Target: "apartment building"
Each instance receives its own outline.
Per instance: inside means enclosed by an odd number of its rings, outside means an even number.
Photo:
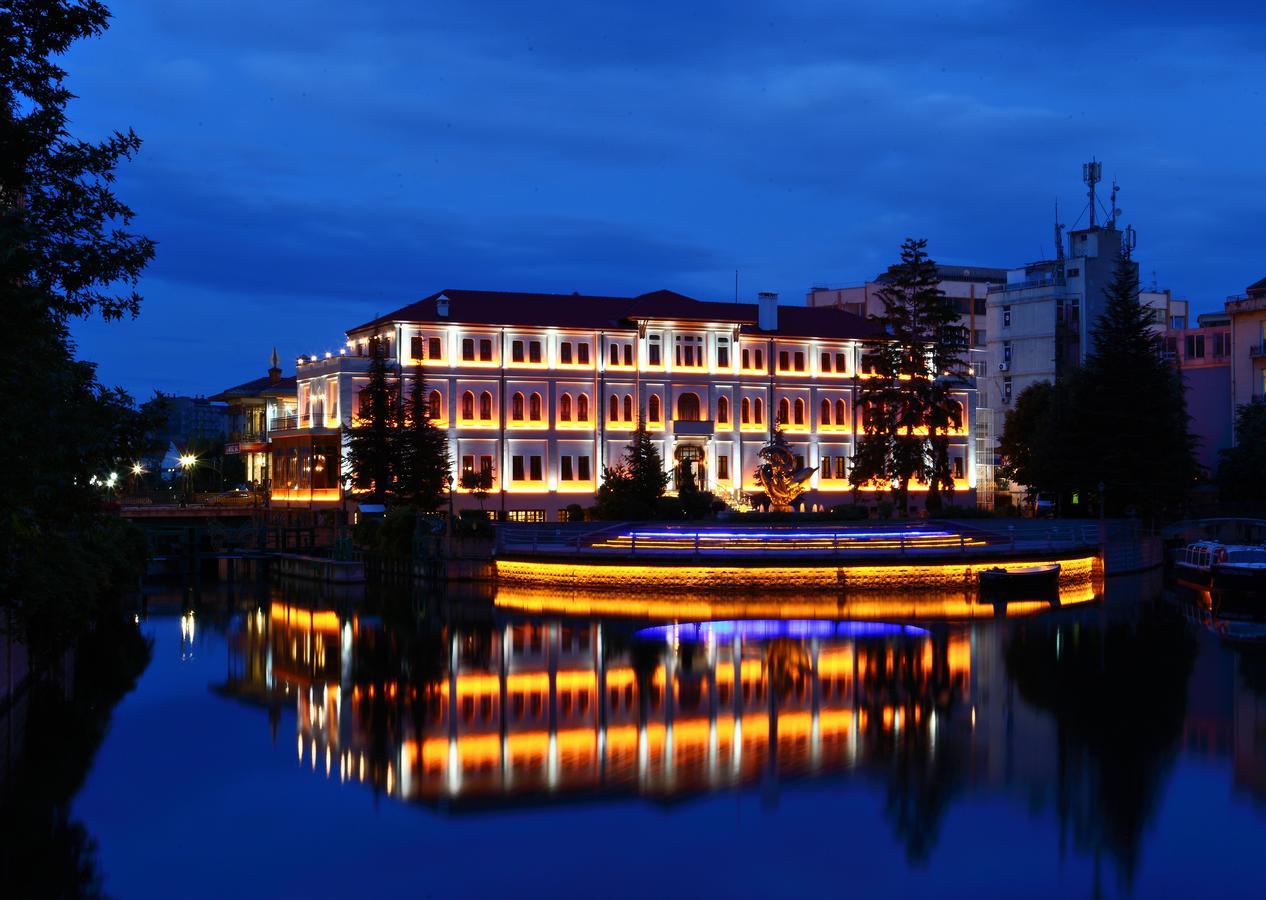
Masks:
[[[1232,409],[1256,399],[1266,399],[1266,277],[1247,287],[1245,296],[1228,299],[1225,305],[1225,313],[1230,318],[1232,354],[1231,391]]]
[[[1209,473],[1216,471],[1219,451],[1231,446],[1233,419],[1231,398],[1231,372],[1232,354],[1230,317],[1224,313],[1199,314],[1195,327],[1189,327],[1185,314],[1170,316],[1171,325],[1164,338],[1166,356],[1181,372],[1185,389],[1190,431],[1198,439],[1197,458],[1199,465]]]
[[[761,490],[755,477],[760,450],[780,426],[802,465],[815,467],[802,508],[823,508],[849,500],[848,471],[861,421],[856,399],[861,373],[862,341],[872,329],[862,317],[840,309],[779,305],[775,294],[762,294],[757,304],[701,301],[668,291],[622,297],[446,290],[349,330],[340,351],[298,360],[295,420],[272,433],[273,504],[326,505],[342,502],[343,434],[357,419],[368,376],[371,340],[385,350],[397,378],[423,377],[436,422],[448,432],[457,485],[462,471],[488,471],[494,486],[486,508],[516,521],[561,519],[569,505],[591,506],[605,467],[619,463],[640,415],[674,480],[687,462],[705,488],[734,503]],[[975,405],[973,384],[960,378],[954,396],[961,406],[963,427],[952,438],[951,458],[961,502],[974,502],[974,451],[969,428]],[[456,508],[478,508],[478,499],[456,488]]]

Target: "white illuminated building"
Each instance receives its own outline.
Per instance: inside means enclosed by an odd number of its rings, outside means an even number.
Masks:
[[[620,462],[640,414],[671,473],[689,460],[702,486],[730,502],[760,491],[755,476],[760,451],[778,423],[802,464],[816,468],[801,508],[825,508],[852,500],[847,476],[862,422],[855,398],[861,374],[862,340],[873,328],[865,319],[838,309],[778,305],[776,295],[762,295],[757,304],[700,301],[665,290],[632,298],[447,290],[349,330],[341,350],[301,358],[297,367],[297,415],[290,428],[272,432],[273,503],[320,507],[343,501],[339,478],[345,429],[355,423],[368,374],[371,341],[377,340],[409,392],[414,376],[422,375],[438,424],[448,432],[455,479],[466,470],[492,469],[493,483],[485,508],[519,521],[559,520],[569,505],[592,506],[603,468]],[[956,479],[956,504],[975,503],[974,448],[966,426],[951,438],[950,456]],[[962,423],[973,421],[975,387],[965,379],[954,396],[963,406]],[[456,508],[478,508],[477,500],[457,489]]]

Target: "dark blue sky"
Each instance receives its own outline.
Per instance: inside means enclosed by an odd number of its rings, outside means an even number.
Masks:
[[[857,283],[885,268],[904,236],[925,236],[939,261],[1008,266],[1051,255],[1054,201],[1070,227],[1085,205],[1079,165],[1094,154],[1121,183],[1123,219],[1138,229],[1141,270],[1206,310],[1266,273],[1261,212],[1266,206],[1264,87],[1266,14],[1257,4],[1220,7],[1157,0],[1091,4],[992,0],[862,5],[837,2],[404,2],[116,0],[111,31],[70,53],[73,129],[86,138],[131,125],[146,142],[117,184],[159,252],[142,285],[146,301],[139,321],[77,327],[82,355],[99,361],[102,380],[135,392],[209,393],[262,374],[274,343],[284,359],[337,346],[345,328],[445,287],[636,293],[666,287],[704,298],[730,299],[737,267],[743,296],[769,288],[798,303],[811,283]]]

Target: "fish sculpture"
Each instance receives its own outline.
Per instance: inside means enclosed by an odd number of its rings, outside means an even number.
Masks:
[[[797,467],[795,456],[781,431],[776,430],[771,441],[758,452],[763,462],[757,467],[756,477],[770,499],[774,511],[785,512],[792,510],[792,503],[805,491],[805,484],[818,467]]]

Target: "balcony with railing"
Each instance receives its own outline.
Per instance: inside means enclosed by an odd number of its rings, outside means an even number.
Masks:
[[[1266,339],[1250,346],[1248,350],[1250,358],[1259,358],[1266,357]]]

